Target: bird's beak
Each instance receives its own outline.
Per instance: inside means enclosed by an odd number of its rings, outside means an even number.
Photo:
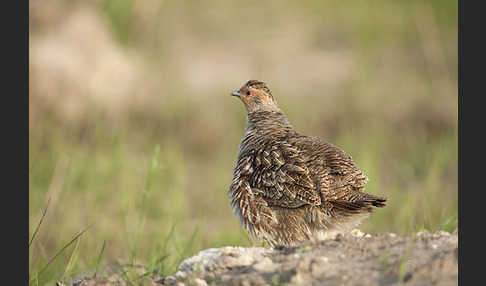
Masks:
[[[232,91],[231,95],[233,96],[240,97],[240,93],[239,90],[235,90],[233,91]]]

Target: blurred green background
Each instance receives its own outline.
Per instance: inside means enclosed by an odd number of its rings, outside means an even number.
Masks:
[[[144,284],[144,276],[172,274],[181,260],[205,248],[233,245],[242,246],[261,245],[249,239],[230,210],[227,190],[246,122],[244,106],[228,93],[251,78],[266,81],[294,127],[303,134],[317,136],[344,149],[369,176],[367,192],[388,196],[387,207],[377,210],[360,228],[371,233],[393,232],[404,235],[419,229],[457,231],[458,57],[457,1],[310,1],[274,1],[50,0],[31,0],[29,11],[30,28],[29,71],[29,236],[34,238],[29,248],[29,272],[32,285],[65,281],[84,273],[102,273],[103,266],[118,262],[125,271],[124,279],[131,284]],[[48,208],[39,230],[35,233],[47,204]],[[91,228],[76,239],[76,235],[92,224]]]

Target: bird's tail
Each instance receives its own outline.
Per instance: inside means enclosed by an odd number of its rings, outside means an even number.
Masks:
[[[384,207],[386,204],[387,198],[381,197],[366,193],[362,192],[356,192],[353,196],[330,201],[333,206],[337,209],[342,210],[349,213],[359,213],[365,211],[371,212],[373,209],[373,207]]]

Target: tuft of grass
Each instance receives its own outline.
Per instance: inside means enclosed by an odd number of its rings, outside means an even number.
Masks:
[[[51,264],[51,263],[55,261],[58,256],[73,243],[79,239],[88,229],[92,227],[92,225],[90,225],[76,235],[75,235],[73,239],[63,246],[53,257],[49,259],[49,261],[34,274],[34,278],[29,280],[29,286],[35,280],[37,284],[41,276],[47,269]]]
[[[82,237],[78,237],[76,241],[76,243],[72,252],[65,270],[60,280],[63,281],[64,281],[65,277],[69,277],[72,276],[74,267],[75,267],[79,257],[79,245],[81,238]]]
[[[441,230],[453,233],[457,233],[458,225],[458,214],[456,213],[452,215],[444,220],[439,227],[439,230]]]
[[[103,244],[97,259],[96,265],[95,272],[93,276],[95,279],[98,273],[99,268],[101,264],[101,262],[105,247],[106,243],[106,239],[104,242],[103,240]]]
[[[41,217],[37,225],[29,242],[29,250],[34,240],[41,225],[44,219],[48,209],[51,199],[50,197],[47,202]]]
[[[146,207],[147,199],[151,189],[153,182],[153,178],[157,169],[159,166],[158,158],[161,146],[157,145],[154,150],[152,154],[144,187],[142,193],[141,201],[138,210],[139,219],[134,236],[134,241],[130,253],[130,263],[134,264],[136,260],[140,237],[144,227],[147,213]]]

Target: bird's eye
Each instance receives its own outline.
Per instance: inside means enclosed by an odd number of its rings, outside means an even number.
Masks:
[[[251,94],[250,91],[247,91],[246,94],[248,96]]]

